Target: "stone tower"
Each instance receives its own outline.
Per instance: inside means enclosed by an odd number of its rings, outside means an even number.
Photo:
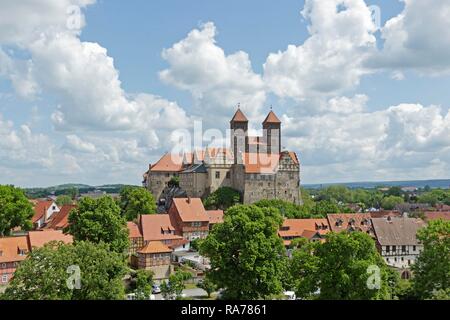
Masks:
[[[267,154],[281,154],[281,122],[274,112],[270,111],[263,123],[263,134],[264,140],[267,144]]]
[[[248,140],[248,120],[239,107],[238,109],[233,117],[230,122],[231,136],[231,149],[233,153],[234,160],[234,164],[242,164],[242,154],[246,152],[247,148]]]

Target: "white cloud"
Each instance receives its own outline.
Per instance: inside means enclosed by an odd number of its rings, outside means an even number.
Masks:
[[[446,0],[435,0],[431,1],[415,0],[403,0],[405,6],[403,11],[397,16],[389,20],[382,29],[382,38],[385,40],[383,49],[369,61],[369,66],[377,68],[399,70],[416,70],[423,74],[448,74],[450,71],[450,21],[448,18],[450,14],[450,2]]]
[[[431,106],[425,107],[419,104],[401,104],[381,111],[373,112],[334,113],[296,118],[283,116],[285,127],[283,131],[286,136],[284,142],[289,148],[301,151],[300,156],[303,163],[303,178],[315,182],[331,181],[340,182],[352,180],[366,180],[407,179],[447,177],[450,167],[450,110],[437,106]]]
[[[95,145],[89,142],[84,141],[76,135],[70,135],[66,136],[67,143],[67,147],[71,149],[76,151],[83,152],[92,153],[96,151],[96,149]]]
[[[160,72],[160,77],[164,82],[191,93],[196,103],[196,110],[198,114],[203,115],[213,111],[215,115],[223,116],[229,119],[231,113],[235,111],[236,104],[240,102],[243,110],[251,116],[258,116],[266,97],[264,85],[260,75],[254,74],[248,54],[242,51],[226,55],[223,49],[217,46],[215,38],[217,34],[215,23],[209,22],[204,24],[198,29],[192,30],[186,38],[176,43],[170,48],[163,51],[162,56],[169,64],[169,68]]]
[[[322,97],[332,96],[353,88],[359,84],[361,76],[370,72],[363,67],[363,63],[375,48],[376,40],[373,33],[377,30],[371,16],[371,12],[363,0],[332,0],[322,1],[306,0],[302,14],[305,19],[311,23],[308,29],[310,36],[301,46],[290,45],[284,52],[273,53],[269,55],[264,66],[264,79],[274,93],[281,97],[288,97],[300,100]]]

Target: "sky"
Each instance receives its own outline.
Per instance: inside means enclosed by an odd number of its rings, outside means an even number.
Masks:
[[[225,131],[238,103],[249,119],[252,133],[260,133],[260,124],[271,108],[282,121],[283,148],[297,152],[301,163],[301,180],[303,184],[317,183],[450,178],[450,2],[446,0],[392,0],[290,0],[276,1],[264,0],[228,1],[142,0],[0,0],[0,183],[31,187],[70,183],[102,184],[119,183],[140,184],[147,166],[179,143],[179,133],[194,132],[194,123],[201,121],[204,139],[202,147],[209,145],[208,129],[221,130],[226,141]]]

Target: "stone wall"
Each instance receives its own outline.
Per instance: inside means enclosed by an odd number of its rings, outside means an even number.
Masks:
[[[160,200],[163,190],[167,187],[169,182],[174,176],[178,176],[178,173],[170,172],[150,172],[148,176],[147,185],[147,189],[152,193],[156,200]]]
[[[180,173],[180,186],[187,194],[187,196],[195,198],[204,198],[206,195],[209,188],[208,183],[208,173],[195,173],[192,172],[188,173]]]

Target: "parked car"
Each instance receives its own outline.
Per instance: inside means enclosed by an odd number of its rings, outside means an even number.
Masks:
[[[161,293],[161,290],[159,286],[157,285],[153,285],[152,288],[152,292],[153,294],[157,294]]]

